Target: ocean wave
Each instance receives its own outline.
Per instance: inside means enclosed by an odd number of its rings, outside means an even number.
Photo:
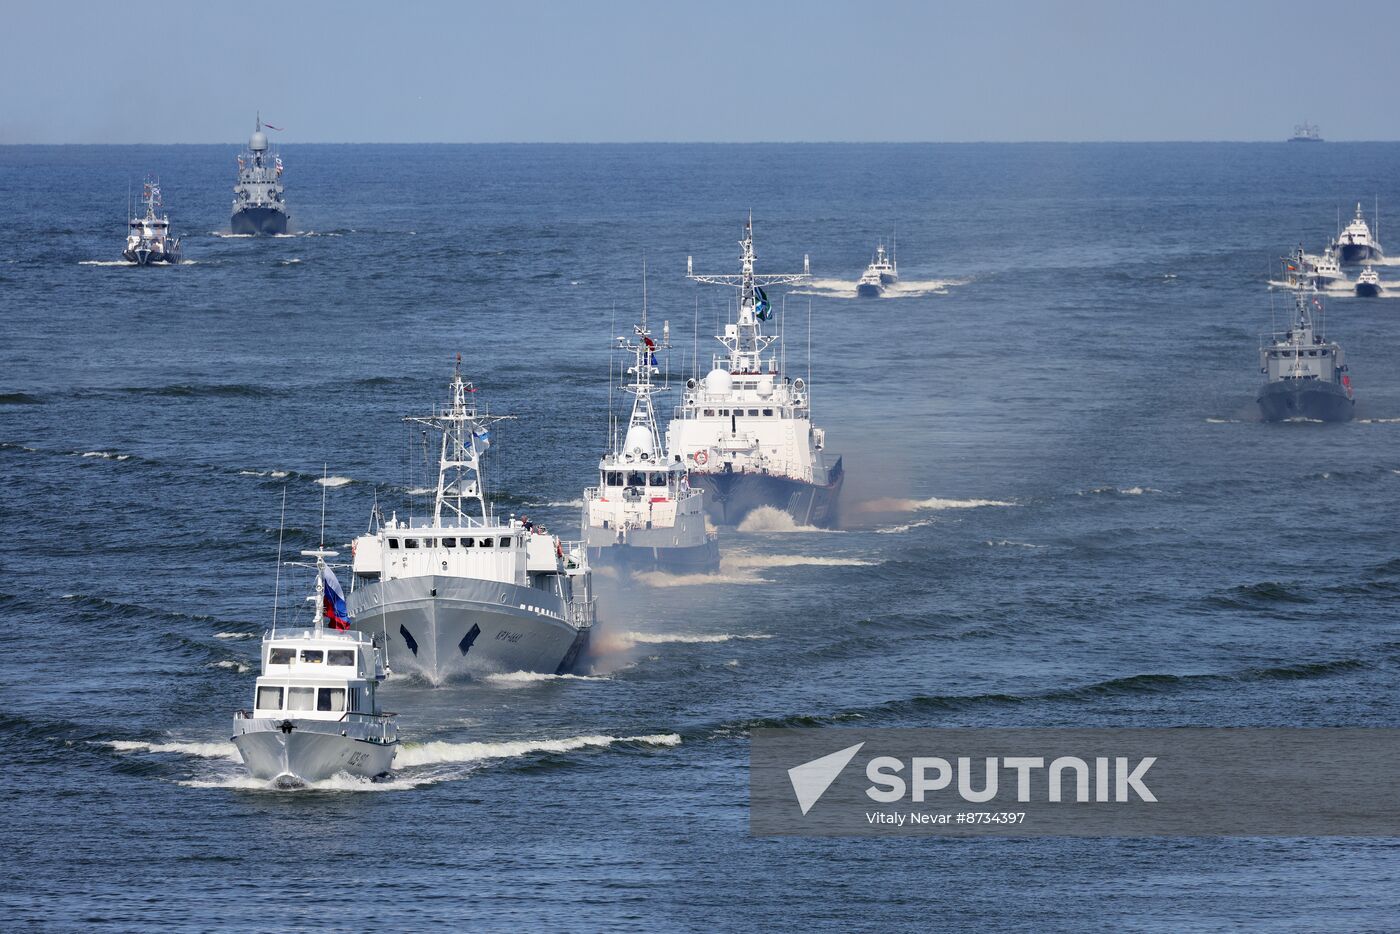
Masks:
[[[231,670],[241,674],[247,673],[251,670],[249,665],[243,662],[230,659],[225,659],[210,663],[207,667]]]
[[[406,744],[400,747],[395,762],[395,768],[410,768],[430,765],[471,763],[496,759],[515,758],[540,753],[566,753],[588,748],[604,748],[617,744],[631,744],[669,747],[679,745],[682,739],[677,733],[618,737],[605,735],[590,735],[559,739],[459,743],[440,741]]]
[[[982,543],[990,547],[1015,547],[1027,549],[1040,549],[1047,546],[1010,540],[987,540]]]
[[[88,451],[86,452],[74,452],[76,456],[84,458],[97,458],[120,461],[130,460],[133,455],[110,451]]]
[[[316,478],[315,482],[329,488],[339,488],[354,482],[351,478],[339,476],[330,476],[324,477]]]
[[[106,267],[134,267],[138,264],[124,260],[109,261],[103,260],[86,260],[79,261],[78,265]]]
[[[1209,424],[1236,424],[1241,423],[1241,420],[1237,419],[1209,418],[1208,416],[1204,421]]]
[[[42,404],[43,400],[40,397],[21,392],[13,392],[9,393],[0,393],[0,405],[19,405]]]
[[[917,528],[928,526],[934,523],[934,519],[923,519],[908,523],[903,523],[892,526],[874,529],[877,534],[901,534]]]
[[[1163,491],[1155,488],[1137,486],[1124,488],[1119,488],[1111,486],[1103,486],[1084,491],[1079,491],[1076,495],[1112,495],[1135,496],[1160,493]]]
[[[315,792],[388,792],[413,790],[431,782],[417,781],[389,778],[362,778],[343,773],[321,781],[289,787],[280,785],[245,774],[218,777],[189,779],[178,782],[180,786],[198,789],[222,789],[265,792],[280,794],[301,794]]]
[[[256,634],[253,633],[230,631],[215,633],[214,637],[218,639],[238,640],[245,639],[255,638]]]

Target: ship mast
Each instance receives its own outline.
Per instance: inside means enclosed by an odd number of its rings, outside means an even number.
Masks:
[[[442,527],[445,517],[450,525],[469,525],[478,516],[482,522],[490,523],[492,514],[486,495],[481,459],[490,444],[489,426],[510,416],[491,416],[478,408],[473,396],[477,389],[461,376],[461,359],[459,353],[451,385],[452,404],[433,415],[424,417],[409,416],[404,421],[423,425],[441,433],[439,472],[435,501],[434,527]]]
[[[771,307],[762,287],[796,283],[810,277],[810,260],[805,254],[803,272],[799,274],[758,274],[754,273],[755,255],[753,244],[752,217],[751,211],[740,244],[741,273],[737,275],[694,275],[692,257],[687,258],[687,277],[694,282],[737,287],[740,293],[739,319],[734,337],[727,335],[718,338],[728,351],[727,367],[731,373],[760,373],[760,356],[777,338],[763,335],[760,324],[771,315]],[[770,369],[776,371],[776,360],[770,360]]]
[[[651,450],[655,453],[661,452],[661,443],[652,400],[653,394],[667,389],[666,385],[658,386],[652,380],[660,371],[656,358],[656,352],[670,349],[669,322],[664,322],[660,342],[654,339],[648,325],[644,282],[643,304],[640,324],[634,325],[632,337],[618,335],[616,349],[633,355],[634,363],[625,371],[632,380],[621,388],[635,396],[628,430],[623,437],[628,438],[633,427],[644,426],[651,437]],[[614,439],[614,455],[624,453],[618,449],[616,436]]]

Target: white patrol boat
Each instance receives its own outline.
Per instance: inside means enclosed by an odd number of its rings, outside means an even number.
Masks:
[[[476,402],[476,388],[460,376],[460,358],[451,384],[452,402],[431,417],[406,419],[442,433],[435,510],[431,518],[381,521],[377,511],[369,533],[354,540],[353,581],[350,608],[356,626],[386,635],[390,664],[439,684],[455,676],[518,671],[562,673],[571,668],[588,641],[596,613],[586,550],[580,543],[566,543],[542,529],[514,519],[498,520],[487,500],[481,458],[490,445],[490,425],[501,421]]]
[[[1349,421],[1354,415],[1354,394],[1342,348],[1335,342],[1328,342],[1315,330],[1311,308],[1323,308],[1314,290],[1301,286],[1294,290],[1295,310],[1290,330],[1272,335],[1262,342],[1260,350],[1260,369],[1267,379],[1257,399],[1264,421],[1279,421],[1296,418],[1314,419],[1324,421]]]
[[[171,236],[168,214],[156,215],[155,209],[162,205],[159,181],[147,180],[143,186],[142,202],[146,209],[144,216],[130,218],[126,245],[122,255],[129,262],[144,266],[156,263],[178,264],[182,258],[179,238]]]
[[[648,329],[644,299],[641,324],[634,326],[634,339],[618,336],[616,348],[633,356],[624,390],[635,397],[627,429],[619,445],[614,425],[612,445],[599,464],[599,485],[584,490],[582,532],[590,560],[604,562],[629,570],[661,570],[671,572],[709,573],[719,570],[718,536],[707,528],[702,489],[690,487],[687,468],[680,454],[662,451],[651,395],[666,388],[652,382],[659,372],[656,353],[670,348],[669,323],[664,323],[659,344]]]
[[[1355,287],[1356,294],[1360,297],[1377,297],[1381,295],[1382,289],[1379,276],[1372,266],[1368,265],[1358,276]]]
[[[830,526],[835,523],[843,473],[841,456],[826,454],[824,430],[811,426],[809,389],[802,378],[789,379],[780,371],[779,354],[770,351],[777,338],[762,334],[762,326],[773,314],[764,286],[799,282],[811,275],[805,258],[803,274],[756,275],[751,216],[740,242],[741,273],[737,275],[694,275],[688,260],[688,278],[698,282],[730,286],[739,290],[738,319],[717,336],[727,352],[715,355],[711,371],[702,379],[688,379],[683,399],[667,429],[667,450],[680,453],[690,472],[691,485],[704,488],[706,512],[717,525],[738,525],[752,510],[766,506],[785,511],[800,525]]]
[[[1340,262],[1349,265],[1379,261],[1385,258],[1378,239],[1379,225],[1378,217],[1374,234],[1365,220],[1360,203],[1358,201],[1354,219],[1339,234],[1337,244]]]
[[[235,234],[285,234],[287,229],[289,214],[284,197],[284,188],[280,181],[283,173],[283,164],[280,155],[269,151],[269,142],[259,115],[257,119],[255,131],[250,137],[247,150],[237,157],[238,181],[234,188],[235,197],[232,204],[231,231]]]
[[[1315,256],[1304,254],[1300,256],[1303,265],[1305,282],[1319,290],[1325,291],[1333,286],[1346,284],[1347,279],[1337,259],[1337,252],[1334,245],[1328,245],[1320,256]]]
[[[887,253],[883,243],[879,243],[874,257],[857,283],[857,296],[862,297],[880,297],[888,286],[898,282],[897,261]]]
[[[370,778],[389,772],[399,743],[392,713],[381,712],[375,691],[387,674],[381,654],[369,635],[351,630],[340,585],[325,559],[338,553],[316,549],[301,553],[316,560],[315,621],[311,628],[278,629],[276,625],[262,639],[261,673],[256,682],[253,708],[235,713],[232,740],[251,774],[285,787],[320,781],[341,773]]]

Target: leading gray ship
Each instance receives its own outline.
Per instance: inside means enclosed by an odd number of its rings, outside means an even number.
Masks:
[[[477,389],[461,377],[460,360],[451,380],[451,403],[429,416],[405,419],[441,434],[439,472],[432,517],[382,520],[377,510],[369,532],[354,539],[352,591],[348,605],[356,628],[383,636],[393,670],[418,674],[436,685],[457,677],[513,672],[566,673],[588,644],[596,613],[586,548],[579,542],[565,542],[543,529],[512,517],[502,520],[493,513],[486,491],[481,459],[490,445],[490,427],[502,418],[490,415],[477,400]]]
[[[280,180],[283,173],[283,165],[280,155],[270,151],[268,139],[259,115],[246,151],[238,156],[238,182],[234,188],[234,198],[232,206],[231,231],[235,234],[255,235],[262,234],[286,234],[289,216],[284,197],[284,189]]]
[[[1332,422],[1348,421],[1353,418],[1355,405],[1354,394],[1343,350],[1335,341],[1327,341],[1314,326],[1313,309],[1321,312],[1322,306],[1315,290],[1304,283],[1294,287],[1294,312],[1290,328],[1286,331],[1269,336],[1260,347],[1260,367],[1267,380],[1256,399],[1265,422],[1304,419]]]

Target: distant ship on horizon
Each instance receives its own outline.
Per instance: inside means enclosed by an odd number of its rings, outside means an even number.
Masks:
[[[1288,139],[1288,142],[1305,142],[1320,143],[1324,141],[1320,134],[1319,127],[1314,124],[1310,124],[1305,122],[1294,126],[1294,135]]]

